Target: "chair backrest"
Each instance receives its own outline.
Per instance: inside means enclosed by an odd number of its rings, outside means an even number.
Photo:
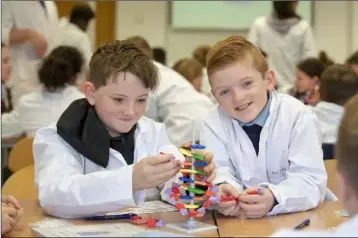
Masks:
[[[17,142],[11,150],[10,153],[8,160],[8,168],[13,172],[19,171],[21,169],[34,164],[33,154],[32,147],[33,141],[33,137],[25,137]]]
[[[37,190],[35,187],[34,174],[34,165],[30,165],[16,172],[10,176],[10,177],[5,183],[2,188],[2,193],[4,194],[8,194],[13,196],[17,199],[29,199],[36,200],[38,199],[38,195]]]
[[[336,175],[336,170],[337,172],[336,165],[336,159],[329,159],[331,160],[326,160],[324,161],[326,170],[327,171],[328,179],[327,186],[333,193],[337,195],[338,193],[338,185]]]

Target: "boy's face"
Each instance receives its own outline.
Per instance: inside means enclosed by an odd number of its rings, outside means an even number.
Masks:
[[[149,91],[138,77],[129,72],[120,72],[115,76],[115,83],[112,79],[108,79],[107,84],[97,89],[89,82],[85,82],[85,92],[88,102],[95,107],[96,113],[108,130],[111,136],[117,136],[122,133],[127,133],[143,115],[146,109]]]
[[[221,69],[213,73],[210,79],[213,94],[225,113],[233,118],[243,122],[249,122],[254,120],[263,109],[267,102],[267,91],[273,89],[275,84],[274,74],[273,71],[268,71],[263,80],[261,73],[253,67],[251,63],[247,62],[238,62]]]
[[[298,93],[304,93],[312,89],[313,88],[316,81],[316,79],[309,76],[301,70],[297,68],[296,69],[296,73],[295,88]]]
[[[7,47],[3,47],[2,49],[1,62],[1,76],[2,74],[1,80],[5,82],[9,80],[11,72],[11,60],[9,50]]]
[[[358,75],[358,64],[351,64],[350,66],[354,72]]]
[[[353,187],[348,181],[344,175],[339,172],[337,172],[337,182],[339,186],[338,187],[338,193],[337,195],[343,206],[347,211],[350,215],[354,214],[357,212],[358,208],[358,202],[357,197],[353,188],[354,184]]]

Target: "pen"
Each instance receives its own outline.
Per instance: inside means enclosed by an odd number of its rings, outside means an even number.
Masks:
[[[133,213],[127,213],[129,214],[112,215],[103,215],[88,217],[84,219],[89,220],[106,220],[123,219],[131,219],[129,218],[134,217],[138,215]]]
[[[295,227],[294,228],[295,230],[299,230],[305,227],[306,226],[310,225],[310,219],[307,219],[305,220]]]

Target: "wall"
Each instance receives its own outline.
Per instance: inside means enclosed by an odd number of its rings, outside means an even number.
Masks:
[[[166,47],[168,55],[168,62],[172,63],[179,58],[190,56],[192,50],[199,44],[212,44],[230,35],[235,34],[247,35],[247,31],[238,32],[228,31],[174,31],[170,29],[169,20],[169,2],[165,1],[118,1],[116,4],[116,12],[117,16],[116,27],[116,33],[117,39],[122,39],[132,35],[141,35],[145,37],[153,47],[158,46]],[[358,2],[342,1],[314,1],[314,22],[313,31],[316,37],[317,45],[320,50],[325,50],[334,59],[341,63],[354,49],[358,49]]]

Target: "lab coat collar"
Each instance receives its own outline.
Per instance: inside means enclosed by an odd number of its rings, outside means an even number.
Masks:
[[[61,138],[65,140],[68,144],[81,154],[93,162],[105,168],[107,167],[109,161],[110,145],[110,136],[107,130],[97,115],[94,108],[87,102],[87,99],[78,99],[73,102],[63,113],[57,123],[57,132]],[[142,125],[141,130],[145,130]]]

